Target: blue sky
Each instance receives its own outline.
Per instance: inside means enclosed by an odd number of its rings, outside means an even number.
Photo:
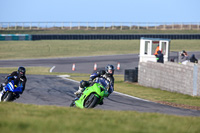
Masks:
[[[48,21],[59,22],[95,22],[200,22],[200,0],[136,0],[76,0],[1,0],[0,17],[0,22],[44,22]]]

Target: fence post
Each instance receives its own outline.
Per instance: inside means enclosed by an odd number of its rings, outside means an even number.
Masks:
[[[95,22],[95,30],[97,30],[97,22]]]
[[[17,28],[17,23],[15,23],[15,31]]]
[[[80,21],[78,24],[78,30],[80,30]]]
[[[183,23],[181,23],[181,30],[183,30]]]
[[[89,23],[87,21],[87,31],[89,28]]]
[[[64,28],[64,22],[62,22],[62,31]]]
[[[9,31],[9,24],[8,22],[7,28]]]
[[[37,28],[39,31],[39,27],[40,23],[38,23],[38,28]]]
[[[72,23],[70,21],[70,31],[72,28]]]
[[[105,31],[106,24],[104,21],[104,29]]]
[[[48,23],[46,23],[46,31],[48,27],[47,28]]]
[[[31,31],[32,27],[32,23],[30,23],[30,28],[29,28]]]
[[[148,21],[146,24],[146,28],[148,31]]]

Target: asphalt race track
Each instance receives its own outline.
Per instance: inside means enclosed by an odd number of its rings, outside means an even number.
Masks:
[[[74,96],[73,92],[77,90],[78,88],[79,83],[75,81],[68,80],[60,77],[55,76],[31,75],[27,75],[27,79],[26,89],[19,99],[15,100],[15,102],[28,104],[47,105],[68,106],[69,106],[71,102],[74,98]],[[193,116],[200,116],[200,111],[177,108],[147,101],[142,99],[138,99],[130,96],[126,96],[122,94],[118,94],[116,91],[109,96],[109,98],[105,98],[104,103],[103,105],[99,105],[95,108],[106,110],[129,110],[143,112],[148,112],[161,113],[174,115]],[[1,73],[0,78],[2,82],[3,80],[6,75]]]
[[[29,104],[46,105],[69,106],[71,102],[74,98],[74,92],[78,89],[79,83],[76,81],[72,81],[68,79],[56,76],[40,75],[27,75],[27,80],[26,89],[23,94],[19,99],[15,100],[15,102]],[[121,70],[115,72],[118,74],[123,74],[124,69],[132,69],[138,66],[138,55],[120,55],[116,56],[110,56],[88,57],[78,57],[68,58],[46,59],[42,59],[20,60],[0,60],[0,67],[11,67],[26,66],[24,67],[31,66],[49,66],[47,67],[56,66],[53,72],[72,72],[71,67],[72,63],[76,63],[78,65],[76,72],[92,73],[93,69],[93,63],[94,61],[98,64],[99,68],[103,68],[107,64],[112,64],[116,65],[119,61],[121,64]],[[169,114],[175,115],[192,116],[200,116],[200,111],[196,110],[192,110],[172,107],[170,106],[160,104],[137,98],[121,94],[121,93],[114,92],[108,97],[110,98],[105,98],[103,105],[99,105],[95,108],[107,110],[129,110],[143,112],[149,112]],[[6,74],[0,74],[0,82],[3,82]],[[80,66],[84,66],[83,68],[79,67]]]
[[[120,63],[120,70],[115,69],[115,74],[124,74],[124,70],[127,69],[135,69],[135,67],[138,67],[139,57],[139,55],[137,54],[129,54],[125,55],[119,55],[101,56],[97,56],[79,57],[59,58],[54,58],[50,59],[44,58],[46,59],[32,59],[12,60],[0,60],[0,67],[16,67],[23,66],[27,67],[32,66],[41,66],[54,68],[52,70],[52,72],[59,72],[78,73],[89,73],[89,74],[93,73],[94,69],[94,65],[96,62],[97,66],[97,70],[100,69],[104,69],[106,65],[111,64],[115,66],[115,68],[117,68],[117,64]],[[188,52],[189,56],[190,55],[194,53],[196,56],[196,58],[200,59],[200,52]],[[173,56],[177,56],[177,53],[175,53],[171,52],[170,54],[173,58]],[[72,65],[75,64],[75,71],[72,71]]]
[[[104,69],[106,65],[111,64],[117,67],[117,64],[120,63],[121,69],[115,71],[115,74],[123,74],[125,69],[133,69],[138,66],[138,63],[139,59],[137,54],[130,54],[128,55],[119,55],[101,56],[81,57],[62,58],[42,59],[33,59],[13,60],[0,60],[0,67],[16,67],[21,66],[21,65],[26,67],[31,66],[38,66],[51,67],[55,66],[55,68],[51,71],[54,72],[59,72],[78,73],[87,73],[91,74],[93,72],[95,62],[97,65],[97,69]],[[75,64],[75,71],[72,71],[72,65]]]

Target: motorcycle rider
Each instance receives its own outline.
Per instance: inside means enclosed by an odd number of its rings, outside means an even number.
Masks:
[[[94,82],[98,82],[96,83],[103,82],[104,84],[104,88],[106,85],[106,89],[108,89],[109,96],[114,90],[114,76],[113,78],[114,71],[115,69],[113,65],[107,65],[105,68],[105,70],[101,70],[96,72],[96,73],[91,74],[90,77],[89,81],[84,81],[83,79],[80,83],[80,85],[78,91],[77,91],[73,94],[77,95],[81,94],[84,90],[84,88],[90,86],[94,79]]]
[[[18,68],[18,71],[13,71],[10,75],[6,76],[5,81],[5,83],[2,83],[1,86],[1,90],[12,80],[14,80],[14,84],[17,88],[18,87],[20,94],[22,94],[25,89],[25,86],[27,79],[25,75],[26,70],[25,68],[21,66],[21,67]],[[19,98],[19,95],[15,96],[18,98]]]

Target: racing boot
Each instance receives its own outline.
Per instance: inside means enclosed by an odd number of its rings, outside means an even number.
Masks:
[[[103,105],[103,99],[99,104],[99,105]]]
[[[80,95],[84,89],[85,88],[81,88],[80,85],[78,91],[74,92],[75,95]]]
[[[2,83],[0,89],[1,92],[3,89],[4,86],[5,88],[5,83]]]

